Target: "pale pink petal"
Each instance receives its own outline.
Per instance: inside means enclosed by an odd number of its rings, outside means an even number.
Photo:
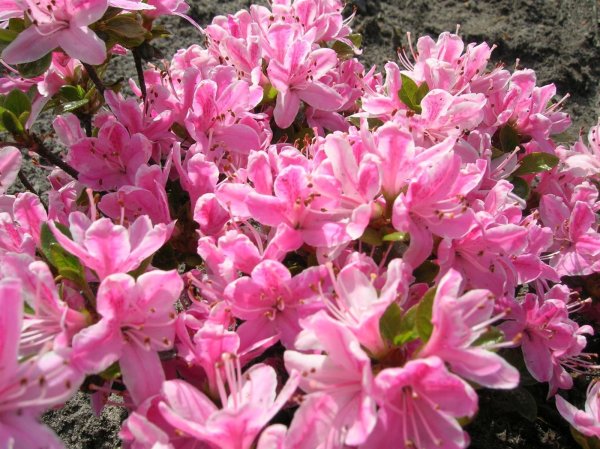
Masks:
[[[146,399],[159,393],[165,378],[164,372],[157,351],[149,350],[134,344],[125,344],[119,362],[124,383],[135,404],[139,405]]]
[[[300,104],[300,98],[296,92],[288,90],[283,92],[278,92],[276,101],[276,105],[273,114],[277,126],[283,129],[288,128],[293,122],[299,110]]]
[[[16,179],[21,166],[22,158],[20,150],[15,147],[7,146],[0,149],[0,194],[5,193],[8,188],[13,184]]]
[[[30,26],[19,34],[16,39],[9,44],[2,52],[2,59],[8,64],[15,64],[31,62],[35,61],[41,58],[58,46],[59,46],[56,32],[46,36],[40,34],[35,26]]]
[[[106,58],[106,45],[92,30],[86,27],[80,28],[73,26],[70,28],[62,30],[56,33],[56,42],[69,56],[82,62],[94,65],[102,64]]]
[[[107,0],[71,0],[71,6],[73,10],[73,15],[70,22],[72,27],[80,27],[88,25],[100,20],[108,8],[108,4]]]

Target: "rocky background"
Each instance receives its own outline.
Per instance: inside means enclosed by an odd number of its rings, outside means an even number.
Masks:
[[[464,42],[486,41],[497,46],[493,54],[495,62],[511,67],[529,68],[536,70],[539,84],[555,82],[560,96],[570,93],[566,108],[571,114],[574,122],[569,138],[575,140],[581,128],[585,130],[597,122],[600,112],[600,1],[595,0],[352,0],[348,10],[355,6],[357,13],[352,27],[363,35],[363,62],[369,65],[376,64],[380,69],[387,60],[396,60],[396,49],[407,45],[406,32],[410,32],[415,41],[422,33],[436,36],[443,31],[455,31],[458,23]],[[544,403],[546,387],[542,385],[526,393],[520,390],[507,393],[480,392],[480,413],[467,428],[472,440],[471,448],[488,449],[529,449],[546,448],[569,449],[578,447],[569,432],[569,428],[554,411],[553,401]],[[107,407],[100,418],[93,416],[87,398],[80,394],[60,410],[48,412],[44,419],[61,437],[69,449],[115,449],[120,447],[118,433],[120,422],[127,417],[123,408]],[[251,4],[249,0],[187,0],[192,7],[190,15],[201,25],[208,24],[214,15],[232,13]],[[159,46],[165,57],[169,57],[179,48],[204,41],[199,32],[182,19],[170,18],[164,22],[173,35]],[[121,57],[115,60],[111,78],[130,77],[135,73],[132,58]],[[584,393],[586,380],[581,378],[571,396],[575,399]],[[537,414],[531,412],[532,396],[538,400]],[[42,129],[50,130],[47,123]]]

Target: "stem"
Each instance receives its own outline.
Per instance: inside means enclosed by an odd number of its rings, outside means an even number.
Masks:
[[[43,205],[47,210],[48,206],[44,200],[34,187],[29,181],[25,175],[22,171],[19,171],[18,176],[18,178],[21,183],[25,188],[38,197],[42,205]]]
[[[137,47],[132,50],[132,53],[134,58],[138,81],[140,85],[140,89],[142,94],[142,98],[145,104],[147,94],[145,81],[142,62],[142,58],[138,48]]]
[[[78,179],[78,171],[62,160],[62,158],[56,155],[46,148],[43,143],[37,135],[31,134],[30,139],[33,144],[31,147],[31,149],[40,156],[46,159],[51,163],[62,169],[65,172],[75,179]]]
[[[98,76],[98,75],[96,71],[93,66],[90,65],[82,62],[82,64],[86,70],[90,79],[91,79],[99,93],[103,96],[104,95],[105,87],[103,83]]]
[[[19,171],[18,176],[19,181],[21,182],[26,189],[37,196],[39,196],[38,192],[37,192],[33,186],[26,177],[22,171]]]

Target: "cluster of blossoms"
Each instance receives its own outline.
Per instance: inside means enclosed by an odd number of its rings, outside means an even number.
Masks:
[[[217,18],[202,31],[206,43],[179,50],[171,60],[142,65],[152,41],[165,33],[154,21],[165,14],[186,17],[187,5],[182,0],[3,0],[0,15],[0,49],[9,74],[0,79],[0,130],[13,137],[0,150],[0,448],[61,448],[61,442],[38,421],[42,412],[69,399],[80,388],[90,393],[97,413],[119,392],[129,413],[120,433],[125,448],[154,449],[466,448],[470,439],[460,424],[478,410],[476,386],[509,390],[519,385],[519,372],[503,355],[518,355],[533,378],[549,385],[548,398],[573,387],[573,376],[597,369],[585,346],[594,329],[584,318],[592,303],[569,285],[569,278],[600,273],[600,235],[598,228],[600,165],[600,124],[572,145],[556,143],[570,124],[552,85],[537,86],[534,71],[488,67],[493,48],[484,43],[465,45],[459,35],[444,33],[436,40],[425,36],[381,73],[361,65],[359,39],[342,15],[342,0],[280,0]],[[591,384],[584,412],[556,395],[557,410],[584,436],[600,437],[599,384]],[[38,156],[54,165],[48,192],[5,193],[18,176],[28,185],[20,167]],[[101,80],[110,59],[134,55],[139,79],[129,81],[130,97]],[[55,134],[67,149],[64,158],[54,154],[33,130],[38,114],[53,109]]]

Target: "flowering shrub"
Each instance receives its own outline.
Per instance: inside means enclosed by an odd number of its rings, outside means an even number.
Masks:
[[[587,292],[575,290],[571,278],[600,272],[600,237],[598,226],[600,167],[600,125],[571,145],[560,136],[571,124],[553,85],[537,86],[534,71],[488,68],[492,49],[487,43],[466,45],[456,33],[421,38],[380,73],[359,63],[360,36],[353,33],[340,0],[279,0],[215,20],[200,32],[206,44],[179,50],[171,60],[155,60],[153,42],[169,33],[155,21],[166,14],[189,18],[182,0],[4,0],[0,14],[0,46],[7,73],[0,81],[0,128],[4,137],[0,160],[0,448],[61,448],[61,442],[38,421],[42,412],[65,401],[79,389],[90,393],[97,413],[108,403],[111,391],[120,394],[129,413],[120,434],[126,448],[308,449],[325,448],[465,448],[470,440],[463,427],[478,411],[478,389],[515,389],[524,375],[548,385],[548,393],[583,445],[599,443],[600,425],[598,382],[591,384],[583,412],[559,395],[573,386],[573,377],[599,369],[585,345],[594,331]],[[106,82],[110,59],[132,55],[138,77],[126,85]],[[48,191],[37,193],[21,169],[27,160],[51,166]],[[34,128],[42,111],[52,112],[54,129],[67,153],[59,154]],[[6,193],[18,177],[27,191]]]

